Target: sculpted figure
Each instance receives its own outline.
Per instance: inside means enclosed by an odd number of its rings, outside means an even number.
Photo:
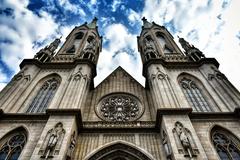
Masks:
[[[183,154],[185,151],[185,155],[189,156],[191,158],[195,156],[196,156],[197,152],[196,153],[197,149],[194,142],[193,138],[190,131],[181,124],[183,123],[177,122],[175,124],[175,129],[174,127],[173,132],[177,137],[176,142],[178,145],[178,140],[181,146],[182,150],[183,152],[184,150]]]
[[[52,157],[52,155],[56,147],[56,146],[59,142],[60,138],[62,138],[62,136],[65,131],[64,131],[62,123],[57,123],[55,127],[49,131],[48,130],[47,139],[46,138],[47,142],[44,152],[44,153],[42,157],[49,158],[47,157]]]
[[[74,131],[71,137],[71,140],[70,145],[67,152],[67,160],[71,160],[72,158],[72,156],[74,152],[76,146],[75,131]]]
[[[61,41],[60,42],[60,38],[58,38],[54,40],[48,47],[48,49],[52,52],[54,52],[57,48]]]

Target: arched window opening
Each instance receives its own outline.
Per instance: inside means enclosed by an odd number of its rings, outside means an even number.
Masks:
[[[51,78],[45,82],[37,93],[35,97],[33,99],[28,108],[27,113],[39,113],[45,112],[45,111],[53,97],[54,96],[57,89],[59,85],[59,80],[58,80],[55,78]]]
[[[212,111],[211,108],[208,103],[202,92],[202,91],[196,83],[190,79],[183,77],[185,78],[181,79],[180,84],[183,90],[185,97],[186,95],[187,100],[192,107],[193,109],[193,111],[202,112],[207,112]]]
[[[81,41],[83,37],[84,34],[81,32],[77,33],[75,36],[75,40],[74,38],[73,44],[67,51],[67,53],[75,53],[75,52],[79,47],[81,43]]]
[[[151,59],[152,58],[156,58],[156,56],[152,51],[150,54]]]
[[[15,132],[5,137],[0,144],[0,160],[17,160],[19,157],[27,140],[26,135],[24,131],[17,131],[17,133],[15,133]]]
[[[240,141],[233,135],[229,132],[225,130],[220,127],[215,127],[212,132],[212,134],[211,136],[213,144],[221,160],[239,160],[240,158],[240,151],[239,147],[240,145]]]
[[[165,38],[161,33],[157,33],[157,38],[159,42],[162,49],[163,49],[164,53],[168,54],[169,53],[173,53],[173,50],[169,48],[171,48],[167,42]]]
[[[85,159],[88,160],[104,160],[108,159],[115,160],[151,160],[147,155],[136,149],[128,145],[120,143],[115,143],[117,144],[113,144],[102,149],[90,157]]]
[[[94,40],[95,39],[94,36],[89,36],[87,39],[85,46],[85,48],[87,48],[91,46],[92,48],[92,44],[90,43],[95,43]]]

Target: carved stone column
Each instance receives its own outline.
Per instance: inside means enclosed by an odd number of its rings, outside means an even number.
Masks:
[[[164,67],[160,66],[161,65],[155,66],[154,64],[149,70],[149,72],[150,74],[148,79],[150,82],[151,83],[150,88],[152,94],[155,99],[157,105],[156,108],[180,108],[180,105],[175,92],[173,88],[169,77],[165,72]]]
[[[158,117],[156,118],[160,119],[160,121],[159,125],[161,126],[160,130],[162,137],[162,141],[165,151],[165,153],[166,159],[171,160],[207,160],[207,156],[193,127],[191,121],[188,116],[188,113],[192,112],[191,111],[191,109],[159,109],[158,112]]]
[[[65,110],[55,109],[48,109],[46,113],[50,115],[48,120],[44,128],[32,155],[30,159],[39,160],[47,159],[56,160],[62,160],[71,159],[71,156],[74,152],[76,141],[76,137],[80,128],[81,121],[81,117],[80,110],[71,110],[63,109]]]
[[[63,97],[61,101],[59,109],[60,108],[80,108],[81,105],[84,100],[84,96],[83,95],[88,91],[88,87],[90,80],[90,76],[91,71],[89,66],[85,65],[84,66],[80,66],[76,67],[72,74],[69,77],[67,87]]]

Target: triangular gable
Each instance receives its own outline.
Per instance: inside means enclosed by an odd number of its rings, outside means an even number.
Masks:
[[[105,83],[109,83],[110,81],[114,81],[116,79],[120,79],[125,78],[129,81],[125,81],[127,82],[136,83],[134,84],[141,86],[139,87],[145,88],[134,78],[125,70],[120,66],[118,67],[111,73],[100,83],[94,88],[98,89],[97,88]]]

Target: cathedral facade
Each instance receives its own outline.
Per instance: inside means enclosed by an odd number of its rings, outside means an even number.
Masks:
[[[143,75],[147,81],[144,87],[120,66],[98,85],[94,87],[93,79],[96,75],[96,67],[102,47],[102,38],[99,34],[96,26],[97,18],[90,23],[86,23],[73,29],[60,49],[56,52],[61,40],[57,39],[37,53],[33,59],[24,59],[20,65],[20,72],[16,74],[0,94],[0,160],[106,160],[240,160],[240,93],[218,69],[219,64],[215,58],[208,58],[197,48],[182,38],[178,40],[184,51],[180,49],[166,28],[143,18],[143,24],[141,33],[137,38],[138,48],[143,64]]]

